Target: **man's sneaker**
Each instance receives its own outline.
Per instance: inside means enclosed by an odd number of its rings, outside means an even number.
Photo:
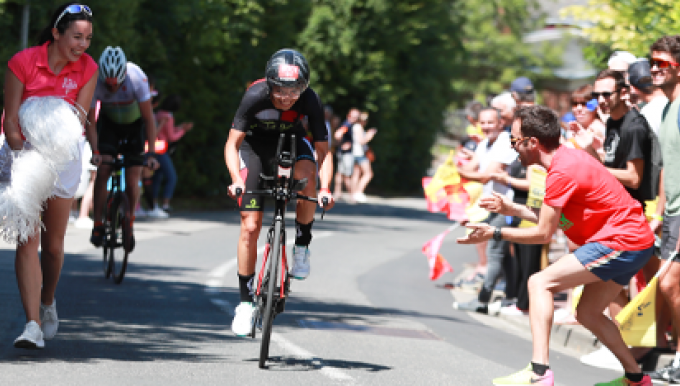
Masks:
[[[680,368],[676,368],[673,370],[669,371],[669,384],[672,385],[680,385]]]
[[[528,315],[528,311],[523,310],[519,309],[516,305],[510,305],[508,306],[502,307],[500,311],[500,314],[506,316],[523,316]]]
[[[161,219],[165,219],[169,217],[168,213],[164,211],[159,207],[155,207],[154,209],[148,212],[147,211],[147,216],[151,218]]]
[[[24,332],[14,341],[14,347],[18,348],[31,349],[41,349],[45,347],[43,338],[43,334],[39,325],[35,321],[31,321],[26,324]]]
[[[252,332],[252,328],[254,324],[254,321],[256,309],[252,303],[248,302],[242,302],[235,308],[235,315],[233,319],[231,328],[235,335],[242,337],[248,336]]]
[[[465,311],[476,312],[484,314],[488,314],[488,306],[486,303],[482,303],[477,300],[473,300],[469,302],[458,303],[460,302],[453,302],[452,307],[457,310]]]
[[[607,383],[598,383],[594,386],[651,386],[653,385],[652,381],[648,375],[644,375],[642,381],[638,382],[633,382],[624,377],[619,378]]]
[[[544,375],[540,376],[534,373],[532,370],[531,363],[526,368],[518,372],[505,377],[497,378],[493,380],[493,384],[497,386],[514,385],[527,385],[550,386],[554,386],[554,376],[552,371],[549,368]]]
[[[104,225],[95,225],[92,230],[90,241],[95,247],[101,247],[103,242],[104,237],[105,229]]]
[[[670,381],[671,374],[674,374],[680,371],[680,367],[673,365],[674,360],[671,360],[667,365],[662,368],[656,370],[651,372],[644,373],[649,376],[653,383],[665,384]]]
[[[310,252],[308,247],[294,245],[293,250],[293,265],[289,274],[296,279],[300,280],[304,280],[309,276],[310,272]]]
[[[53,339],[57,332],[59,324],[56,307],[56,298],[52,304],[48,306],[41,303],[39,313],[41,321],[43,334],[45,340],[49,340]]]
[[[488,309],[487,307],[488,314],[494,316],[498,316],[502,308],[502,302],[501,300],[497,300],[488,304]]]

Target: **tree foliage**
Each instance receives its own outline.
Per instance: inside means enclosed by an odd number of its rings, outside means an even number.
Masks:
[[[532,0],[498,0],[480,3],[460,0],[134,0],[89,0],[88,4],[94,12],[94,38],[88,52],[96,60],[107,45],[123,47],[128,58],[157,79],[157,85],[163,94],[181,94],[184,104],[176,115],[178,121],[192,120],[196,127],[183,138],[174,157],[179,176],[178,194],[197,196],[223,195],[230,181],[224,162],[223,151],[233,116],[248,83],[262,76],[266,61],[273,52],[284,47],[298,49],[306,56],[312,67],[311,86],[342,116],[352,106],[371,112],[370,125],[380,130],[372,144],[378,157],[374,167],[377,176],[371,186],[385,192],[403,192],[419,190],[419,179],[430,164],[429,150],[442,127],[443,113],[448,107],[487,91],[499,91],[514,77],[529,68],[540,68],[546,61],[521,44],[521,34],[533,27]],[[22,6],[26,0],[0,0],[0,28],[7,32],[1,36],[0,54],[5,61],[18,51]],[[30,34],[33,44],[41,28],[46,25],[53,11],[63,1],[31,0]]]
[[[593,43],[599,46],[608,47],[612,50],[621,50],[628,51],[638,56],[643,56],[647,54],[652,43],[662,36],[669,34],[674,34],[680,21],[680,4],[671,0],[657,0],[653,1],[641,0],[590,0],[587,6],[572,6],[565,9],[564,14],[588,23],[589,27],[584,28],[584,32]],[[589,56],[592,61],[603,61],[602,56],[595,50],[589,50]]]

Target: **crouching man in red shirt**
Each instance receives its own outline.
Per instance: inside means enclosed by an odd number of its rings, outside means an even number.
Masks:
[[[551,110],[542,106],[522,107],[516,112],[511,131],[511,145],[518,153],[523,166],[537,164],[548,170],[545,197],[540,212],[512,202],[501,195],[483,198],[480,205],[490,211],[510,216],[517,216],[538,224],[530,228],[494,228],[486,224],[469,224],[470,234],[457,240],[462,244],[479,243],[493,238],[526,244],[547,244],[558,227],[575,243],[582,246],[529,279],[530,317],[533,342],[533,354],[531,364],[516,374],[494,380],[494,385],[554,385],[554,376],[549,367],[549,339],[554,309],[553,294],[583,284],[585,289],[577,307],[576,319],[591,331],[619,360],[625,370],[625,376],[614,381],[597,385],[652,385],[649,376],[643,376],[641,369],[625,344],[616,325],[603,314],[604,310],[634,274],[646,264],[653,252],[654,236],[645,219],[641,205],[637,202],[600,162],[584,151],[560,146],[560,125],[558,116]]]

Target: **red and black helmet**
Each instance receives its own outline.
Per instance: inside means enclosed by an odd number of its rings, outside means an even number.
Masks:
[[[281,49],[272,55],[267,63],[265,73],[265,78],[271,90],[271,86],[288,87],[298,87],[303,91],[308,87],[310,74],[309,65],[303,55],[296,51],[291,49]]]

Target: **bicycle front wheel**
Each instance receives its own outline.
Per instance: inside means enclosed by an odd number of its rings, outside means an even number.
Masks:
[[[111,221],[110,210],[111,204],[113,201],[113,196],[109,193],[107,197],[106,205],[105,222],[105,229],[104,238],[102,243],[103,257],[103,267],[105,278],[108,279],[111,275],[113,269],[109,251],[110,251],[109,240],[109,230]]]
[[[120,191],[115,197],[111,207],[111,223],[110,232],[108,236],[109,240],[109,246],[113,277],[116,284],[120,284],[124,277],[127,268],[130,233],[130,226],[129,219],[127,214],[129,205],[126,195]]]
[[[267,264],[267,271],[264,276],[268,278],[264,306],[264,311],[262,315],[262,336],[259,363],[259,368],[265,368],[265,363],[269,355],[269,348],[274,316],[274,307],[278,296],[277,289],[279,262],[281,254],[281,249],[284,245],[282,238],[282,221],[275,221],[274,230],[274,235],[272,239],[271,248]]]

